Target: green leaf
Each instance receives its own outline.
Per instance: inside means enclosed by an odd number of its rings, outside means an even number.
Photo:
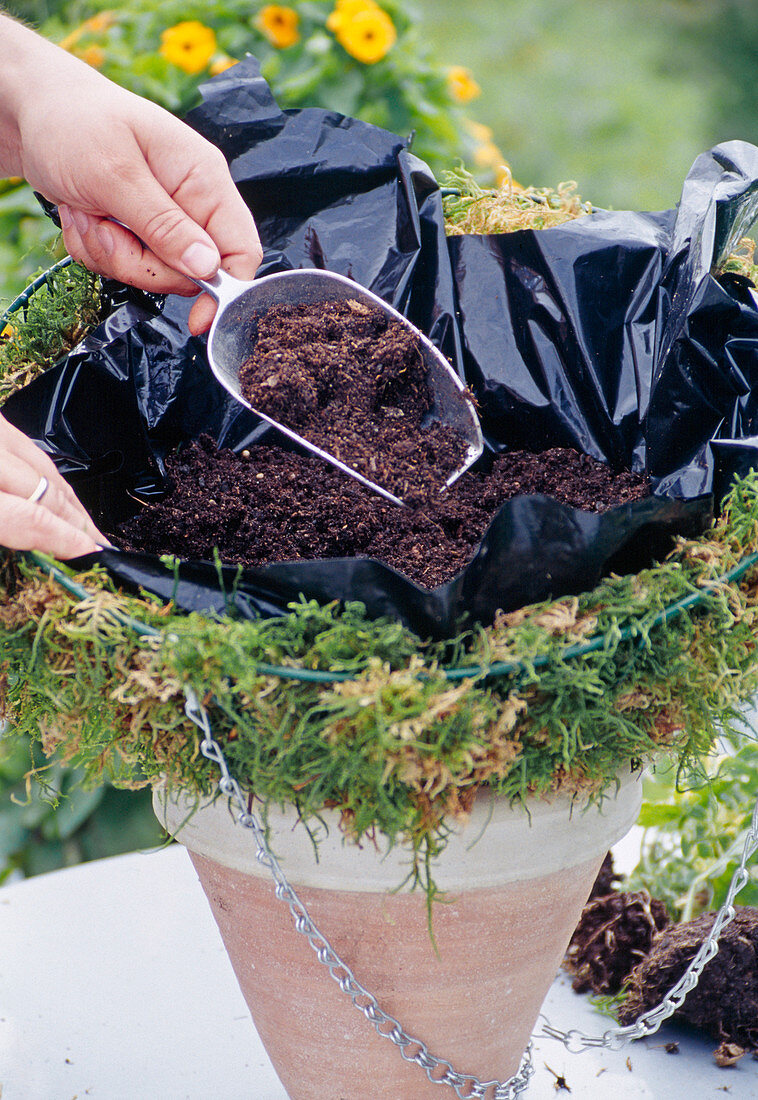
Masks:
[[[645,802],[642,806],[637,824],[645,828],[659,827],[671,822],[679,821],[681,815],[681,810],[675,805],[657,804],[653,804]]]
[[[90,790],[68,784],[69,789],[62,797],[55,814],[47,818],[42,825],[43,836],[49,840],[66,840],[72,836],[102,801],[105,792],[103,786]]]

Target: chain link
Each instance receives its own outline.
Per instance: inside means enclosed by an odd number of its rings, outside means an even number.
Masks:
[[[449,1062],[432,1054],[421,1040],[407,1034],[397,1020],[382,1010],[374,996],[358,982],[349,966],[338,956],[324,935],[320,932],[282,871],[275,856],[267,845],[263,828],[254,815],[249,812],[246,798],[237,780],[232,776],[220,745],[213,737],[207,713],[191,687],[185,687],[186,714],[204,734],[199,748],[204,756],[217,765],[221,774],[217,787],[235,804],[238,823],[251,830],[255,839],[257,861],[271,871],[277,897],[287,903],[297,931],[306,937],[319,962],[327,968],[331,977],[381,1036],[395,1044],[404,1060],[422,1067],[431,1083],[452,1087],[459,1100],[483,1100],[490,1095],[493,1100],[513,1100],[526,1090],[534,1071],[530,1042],[517,1074],[505,1082],[491,1081],[484,1082],[472,1075],[457,1072]]]
[[[249,809],[242,788],[230,772],[220,744],[213,737],[207,713],[191,687],[185,686],[186,714],[204,733],[200,748],[203,755],[217,765],[221,774],[217,787],[236,804],[238,822],[254,833],[257,861],[270,870],[275,883],[276,896],[287,903],[297,931],[306,936],[320,963],[327,967],[332,978],[381,1035],[395,1044],[404,1059],[421,1067],[433,1083],[452,1087],[460,1100],[483,1100],[492,1089],[492,1100],[513,1100],[527,1089],[534,1072],[531,1042],[528,1046],[518,1073],[505,1082],[482,1082],[473,1075],[457,1073],[448,1061],[432,1055],[422,1041],[406,1034],[397,1020],[382,1010],[373,995],[357,981],[348,965],[343,962],[313,922],[267,845],[263,828]],[[560,1041],[571,1054],[591,1048],[621,1049],[630,1041],[652,1035],[682,1004],[688,992],[697,985],[705,965],[717,953],[719,935],[735,916],[734,899],[748,881],[747,863],[758,847],[758,798],[744,844],[740,863],[733,876],[724,902],[708,935],[687,969],[660,1004],[644,1013],[631,1025],[610,1029],[598,1036],[590,1036],[578,1029],[563,1031],[551,1025],[542,1013],[542,1036]]]
[[[589,1036],[578,1030],[563,1032],[551,1026],[543,1015],[542,1034],[559,1041],[570,1051],[577,1052],[587,1048],[600,1046],[616,1050],[621,1049],[627,1042],[654,1034],[661,1026],[683,1003],[687,995],[697,984],[706,965],[716,954],[719,948],[718,941],[722,931],[734,918],[736,911],[733,903],[737,894],[748,881],[747,863],[758,848],[758,798],[753,808],[751,824],[746,834],[739,866],[735,870],[724,902],[717,914],[710,931],[686,970],[657,1006],[640,1015],[634,1024],[609,1030],[599,1037]]]

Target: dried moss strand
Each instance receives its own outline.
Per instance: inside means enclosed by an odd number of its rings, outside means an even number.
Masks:
[[[26,556],[38,566],[40,570],[80,601],[90,599],[92,594],[88,589],[71,578],[54,559],[37,551],[30,551]],[[111,612],[113,619],[140,637],[158,638],[162,636],[160,631],[146,624],[137,618],[121,613],[114,608]]]

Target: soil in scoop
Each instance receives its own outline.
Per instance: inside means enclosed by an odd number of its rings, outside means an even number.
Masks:
[[[377,558],[429,589],[450,580],[473,558],[484,531],[503,502],[519,494],[542,493],[579,508],[598,512],[648,495],[646,479],[627,472],[614,474],[607,466],[575,451],[557,448],[540,453],[514,452],[496,458],[490,472],[468,471],[451,486],[416,508],[396,506],[319,458],[260,444],[239,456],[230,450],[218,450],[210,437],[202,437],[166,460],[170,491],[163,501],[148,505],[119,528],[114,541],[124,548],[160,554],[170,552],[184,559],[213,560],[214,546],[224,562],[253,567],[275,562],[357,556]]]
[[[463,464],[467,442],[449,426],[435,421],[422,428],[422,420],[433,404],[419,338],[411,331],[379,310],[356,300],[274,306],[259,318],[255,346],[240,370],[240,390],[251,405],[407,502],[420,499],[431,489],[440,488],[452,472]]]

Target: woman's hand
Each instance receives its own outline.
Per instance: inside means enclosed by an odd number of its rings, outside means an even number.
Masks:
[[[89,66],[5,15],[0,14],[0,176],[21,176],[59,208],[65,245],[72,256],[93,270],[132,285],[159,293],[198,294],[191,277],[210,278],[221,267],[240,278],[251,279],[260,263],[261,249],[255,223],[233,182],[222,154],[185,124],[161,108],[113,84]],[[36,549],[65,559],[94,551],[105,541],[49,458],[0,416],[0,545],[19,550]],[[190,328],[195,334],[208,329],[217,305],[208,295],[201,295],[190,311]]]
[[[199,290],[188,276],[211,278],[220,266],[241,279],[252,279],[262,255],[255,223],[232,180],[222,153],[171,113],[115,85],[91,67],[7,17],[0,15],[0,42],[4,59],[0,72],[0,174],[23,176],[34,188],[58,206],[66,248],[73,257],[95,271],[149,291],[195,295]],[[204,294],[193,307],[189,326],[194,333],[206,330],[215,312],[215,302]]]
[[[62,559],[75,557],[95,551],[106,542],[48,456],[0,415],[0,545],[17,550],[38,550]],[[35,502],[29,498],[41,492],[41,496]]]

